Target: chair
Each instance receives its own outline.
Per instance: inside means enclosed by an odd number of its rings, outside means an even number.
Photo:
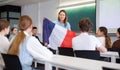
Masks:
[[[21,64],[17,55],[15,55],[5,54],[1,53],[2,56],[5,64],[5,69],[3,70],[22,70],[22,68]]]
[[[102,67],[102,70],[120,70],[118,69],[110,68],[106,67]]]
[[[78,57],[91,59],[98,60],[100,60],[100,52],[99,51],[89,50],[75,50],[74,53],[75,51],[75,56]]]
[[[117,60],[116,58],[116,63],[119,63],[120,64],[120,51],[119,53],[119,58]]]
[[[118,52],[120,57],[120,48],[108,48],[107,47],[108,51]],[[116,61],[116,63],[120,63],[120,58],[117,58]]]
[[[108,51],[120,52],[120,48],[107,48]]]
[[[74,53],[72,48],[59,47],[58,48],[58,54],[63,55],[70,56],[74,57]]]

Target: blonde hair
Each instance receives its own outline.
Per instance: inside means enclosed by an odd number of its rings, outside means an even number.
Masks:
[[[8,54],[17,55],[19,54],[19,47],[20,45],[24,40],[26,36],[23,31],[24,31],[32,24],[32,20],[29,16],[25,15],[23,16],[19,19],[18,27],[19,26],[20,31],[15,38],[11,44],[9,50],[8,49]]]

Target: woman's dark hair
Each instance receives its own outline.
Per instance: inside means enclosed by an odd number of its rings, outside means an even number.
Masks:
[[[84,18],[80,20],[79,23],[79,29],[83,32],[89,32],[90,28],[92,27],[92,23],[89,18]]]
[[[108,31],[106,27],[99,27],[99,31],[100,29],[101,33],[102,31],[105,36],[105,47],[107,48],[111,48],[111,40],[109,36],[108,35]]]
[[[12,31],[16,28],[17,30],[17,27],[12,27],[11,30]]]
[[[117,31],[119,34],[120,36],[120,28],[118,28]]]
[[[65,14],[64,24],[66,28],[67,23],[66,25],[67,19],[68,19],[67,14],[65,10],[60,10],[58,14],[58,15],[62,12],[66,13]],[[58,17],[58,21],[60,21],[59,15]]]

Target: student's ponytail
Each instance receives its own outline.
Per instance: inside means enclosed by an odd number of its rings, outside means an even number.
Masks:
[[[105,36],[105,47],[107,48],[111,48],[112,47],[111,44],[111,40],[109,36],[107,36],[109,35]]]
[[[24,41],[25,35],[23,31],[20,31],[15,38],[11,44],[9,50],[8,49],[8,54],[17,55],[19,54],[19,47],[20,43]]]

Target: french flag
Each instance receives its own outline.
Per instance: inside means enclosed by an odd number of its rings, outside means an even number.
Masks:
[[[70,30],[68,30],[52,22],[46,18],[44,18],[43,23],[43,43],[47,43],[49,47],[55,50],[57,50],[58,47],[61,47],[72,48],[72,38],[76,36],[76,33]]]

